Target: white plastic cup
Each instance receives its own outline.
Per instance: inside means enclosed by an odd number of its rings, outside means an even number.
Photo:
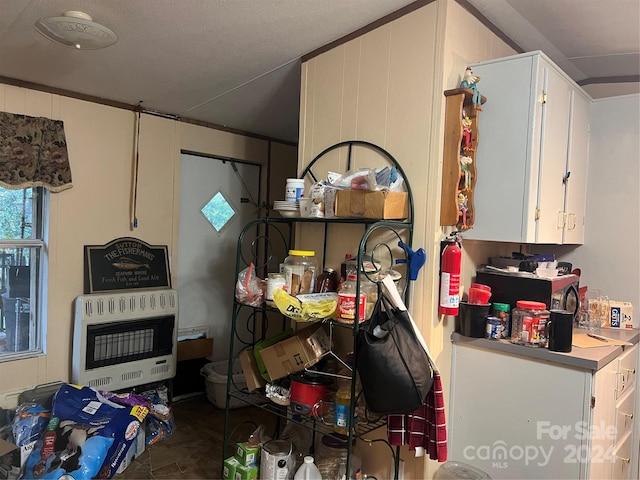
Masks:
[[[298,200],[299,204],[300,216],[303,217],[311,217],[313,201],[313,200],[314,199],[310,198],[303,197]]]

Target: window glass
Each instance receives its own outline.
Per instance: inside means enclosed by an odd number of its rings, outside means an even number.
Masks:
[[[33,188],[14,190],[7,189],[0,187],[0,239],[4,240],[32,238],[32,231],[33,211],[32,207],[33,195]]]
[[[201,210],[204,215],[217,232],[220,232],[223,228],[233,217],[236,213],[232,206],[229,203],[221,192],[217,192]]]
[[[42,351],[42,315],[39,309],[41,292],[44,254],[44,230],[43,225],[45,202],[45,190],[41,188],[32,188],[13,190],[0,187],[0,361],[21,357]]]

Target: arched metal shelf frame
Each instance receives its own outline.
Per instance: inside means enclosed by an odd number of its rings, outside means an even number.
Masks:
[[[314,171],[314,167],[325,158],[327,154],[335,150],[347,148],[347,160],[346,171],[351,170],[353,159],[354,147],[361,147],[370,149],[377,152],[387,160],[390,165],[396,167],[397,172],[403,177],[405,188],[408,194],[409,204],[409,213],[408,222],[413,223],[414,210],[413,197],[410,185],[407,176],[398,161],[386,150],[378,145],[362,140],[349,140],[340,142],[328,147],[314,157],[301,173],[300,178],[305,179],[308,175],[313,183],[320,181]]]
[[[358,224],[363,226],[357,257],[357,271],[363,271],[364,256],[369,254],[373,262],[380,256],[386,256],[384,266],[391,267],[394,261],[392,250],[388,243],[378,240],[385,234],[394,241],[402,242],[411,247],[413,236],[414,208],[412,191],[405,172],[395,158],[383,148],[370,142],[359,140],[349,140],[334,144],[316,155],[303,170],[300,178],[316,183],[320,180],[314,171],[329,153],[343,148],[347,149],[346,172],[352,169],[354,149],[360,147],[375,151],[385,158],[390,167],[394,167],[403,180],[404,189],[408,195],[409,210],[408,217],[403,220],[392,220],[361,218],[282,218],[264,217],[248,223],[243,229],[238,240],[236,258],[236,279],[241,271],[253,262],[257,276],[264,278],[269,269],[273,269],[273,260],[278,258],[274,251],[286,252],[295,243],[295,226],[301,224],[324,224],[324,249],[322,259],[326,258],[326,246],[327,230],[332,226],[343,224]],[[227,448],[229,413],[229,401],[232,396],[231,387],[233,357],[229,360],[228,371],[227,398],[223,455],[226,455]],[[259,337],[266,333],[266,312],[276,310],[263,304],[255,308],[254,317],[259,312],[263,321],[263,331],[258,334],[254,329],[253,334]],[[352,440],[363,433],[354,426],[349,430],[347,446],[348,455],[347,468],[349,467]],[[234,299],[232,328],[235,332],[239,310],[247,307]],[[395,447],[394,464],[394,478],[398,479],[399,465],[399,447]],[[235,333],[230,337],[229,352],[233,355],[235,339],[246,345],[246,341],[236,337]],[[351,328],[355,340],[362,319],[356,318]],[[407,277],[402,290],[407,303],[410,290]],[[351,375],[352,398],[356,398],[356,375]],[[355,401],[353,401],[350,409],[351,425],[355,425]],[[361,280],[360,274],[356,282],[356,295],[360,296]],[[408,263],[407,253],[403,250],[403,261]],[[357,358],[354,358],[354,369],[357,365]],[[365,273],[366,278],[373,280],[370,276]],[[286,321],[283,317],[283,329]]]

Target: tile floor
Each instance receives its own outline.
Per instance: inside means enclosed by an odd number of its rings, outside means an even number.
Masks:
[[[222,450],[224,431],[224,419],[225,411],[216,407],[208,401],[207,396],[203,395],[195,398],[174,402],[175,429],[170,436],[146,448],[145,452],[136,459],[132,463],[124,472],[115,476],[117,480],[170,479],[220,479],[222,467]],[[263,410],[255,407],[246,407],[231,410],[230,422],[233,433],[230,439],[231,444],[246,440],[260,423],[271,429],[275,427],[276,418]],[[228,448],[228,456],[234,451]]]

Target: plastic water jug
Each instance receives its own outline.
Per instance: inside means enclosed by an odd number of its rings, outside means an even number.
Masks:
[[[314,463],[314,458],[311,456],[305,456],[304,461],[295,474],[294,480],[322,480],[322,477],[318,469]]]

